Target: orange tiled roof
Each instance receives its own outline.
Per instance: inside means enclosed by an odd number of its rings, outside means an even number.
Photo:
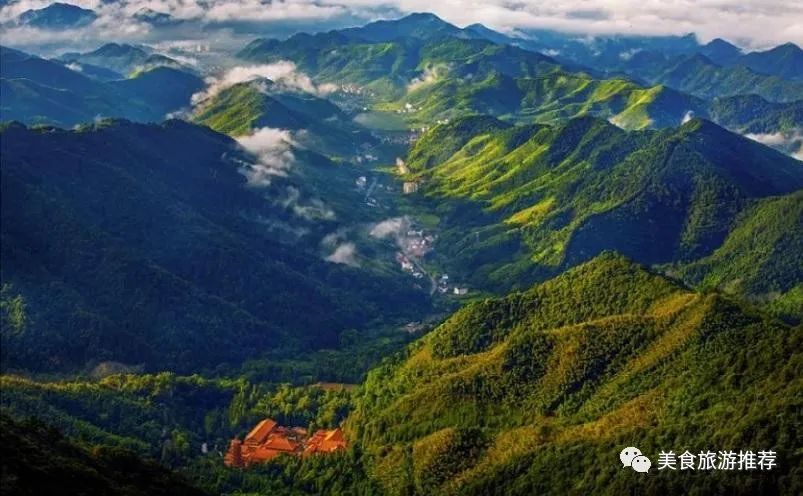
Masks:
[[[282,451],[295,451],[298,445],[286,437],[280,436],[272,436],[268,441],[263,444],[263,448],[267,448]]]
[[[248,454],[247,461],[250,465],[251,464],[270,460],[278,456],[284,452],[264,447],[260,447]]]
[[[271,460],[283,453],[292,455],[305,457],[317,453],[328,453],[347,448],[346,443],[342,430],[338,428],[331,430],[319,430],[305,440],[307,432],[305,428],[290,428],[279,426],[273,419],[264,419],[251,430],[242,443],[238,440],[232,440],[224,461],[227,466],[240,467]]]
[[[325,441],[338,442],[343,442],[344,440],[343,434],[341,429],[337,428],[328,432],[325,437]]]
[[[249,432],[249,434],[245,438],[246,443],[249,441],[259,443],[263,443],[271,432],[272,432],[277,425],[277,422],[271,419],[265,419],[258,423],[256,427]]]

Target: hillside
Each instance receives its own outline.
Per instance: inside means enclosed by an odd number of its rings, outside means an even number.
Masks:
[[[739,95],[756,94],[770,101],[785,102],[803,99],[803,81],[785,79],[777,75],[763,74],[743,65],[718,65],[702,54],[674,57],[664,57],[660,55],[640,54],[627,62],[624,68],[631,76],[644,79],[656,84],[661,83],[680,91],[706,99]]]
[[[22,295],[28,315],[26,328],[17,332],[2,332],[3,367],[31,370],[79,370],[106,359],[149,368],[191,371],[241,363],[278,348],[300,351],[336,347],[340,333],[349,329],[364,330],[369,322],[389,322],[426,307],[426,296],[397,274],[327,262],[319,251],[321,239],[343,225],[331,208],[314,195],[314,184],[279,177],[263,187],[250,187],[241,171],[260,167],[258,159],[245,153],[229,137],[179,121],[147,126],[124,121],[109,121],[71,131],[48,128],[28,129],[16,123],[2,130],[2,284],[11,286],[9,298]],[[327,164],[307,164],[309,177],[329,177]],[[338,184],[330,179],[330,190]]]
[[[356,85],[360,93],[372,101],[389,101],[401,97],[410,85],[427,78],[432,71],[447,70],[455,77],[483,78],[494,72],[510,76],[533,76],[557,70],[559,64],[547,56],[508,45],[499,45],[486,40],[448,37],[420,38],[413,37],[381,42],[372,42],[347,36],[348,32],[332,31],[312,35],[304,33],[295,35],[286,40],[260,39],[253,41],[237,54],[240,58],[253,62],[266,63],[289,60],[319,83],[333,83],[339,86]]]
[[[685,280],[707,287],[715,287],[731,293],[753,295],[757,301],[767,301],[782,297],[774,304],[781,315],[803,316],[803,286],[801,282],[798,254],[803,253],[803,233],[800,228],[803,217],[803,191],[799,190],[786,196],[763,199],[750,206],[737,218],[733,229],[728,235],[721,246],[710,255],[699,260],[680,266],[678,274]]]
[[[349,119],[345,113],[328,100],[306,93],[290,90],[267,79],[260,79],[233,85],[197,105],[192,117],[193,121],[232,136],[244,136],[264,127],[302,132],[296,134],[295,139],[301,147],[332,157],[351,157],[359,150],[361,145],[376,147],[379,141],[367,131]]]
[[[139,72],[127,79],[101,78],[92,77],[71,69],[63,63],[45,59],[4,47],[0,47],[2,58],[0,65],[0,83],[3,91],[0,100],[0,120],[5,121],[15,120],[29,124],[47,124],[69,126],[93,121],[97,118],[113,116],[143,122],[162,121],[168,113],[189,106],[191,95],[204,87],[204,81],[193,74],[168,67],[157,67]]]
[[[92,10],[82,8],[76,5],[65,3],[56,2],[39,9],[30,9],[23,12],[17,17],[16,22],[22,25],[43,29],[59,30],[63,30],[79,28],[93,23],[98,17],[96,13]]]
[[[769,102],[757,95],[744,95],[740,96],[728,97],[714,99],[709,108],[711,119],[723,126],[743,132],[752,133],[773,133],[782,132],[793,133],[803,128],[803,100],[785,103]]]
[[[389,361],[370,375],[348,424],[366,451],[370,472],[389,494],[644,494],[798,494],[801,456],[795,443],[801,396],[800,333],[717,294],[696,294],[620,257],[608,253],[522,293],[476,302],[457,312],[433,332],[410,347],[405,356]],[[697,453],[707,450],[775,450],[779,465],[771,471],[722,471],[687,473],[657,469],[659,450]],[[624,446],[635,446],[653,460],[648,478],[622,468],[617,455]]]
[[[388,119],[400,120],[408,128],[427,128],[445,120],[478,114],[492,115],[513,122],[557,123],[576,116],[595,115],[626,129],[675,127],[692,116],[707,118],[731,129],[765,128],[764,133],[788,132],[789,126],[803,126],[795,108],[803,98],[801,82],[757,72],[743,65],[719,66],[700,53],[716,55],[718,60],[740,57],[738,49],[721,40],[702,47],[683,39],[595,39],[600,58],[633,51],[633,56],[596,61],[589,70],[562,54],[560,62],[538,53],[538,49],[561,52],[550,44],[559,43],[564,48],[573,43],[559,37],[539,39],[509,37],[475,25],[460,29],[430,14],[413,14],[397,20],[375,22],[362,27],[312,34],[298,34],[286,40],[257,39],[238,53],[245,61],[266,63],[290,60],[319,84],[336,84],[339,90],[331,96],[336,100],[378,112]],[[720,97],[742,98],[738,104],[715,102]],[[640,46],[655,46],[655,52],[643,52]],[[767,109],[769,101],[777,108]]]
[[[606,250],[614,250],[647,264],[690,261],[707,256],[723,244],[739,216],[755,199],[791,193],[803,187],[803,168],[798,161],[698,118],[679,127],[660,131],[626,132],[602,120],[585,117],[557,126],[513,126],[485,117],[472,117],[437,126],[416,142],[407,159],[412,178],[423,181],[420,205],[440,216],[442,230],[438,259],[451,271],[481,287],[512,287],[544,278],[589,259]],[[794,268],[793,253],[782,250],[776,255]],[[790,278],[801,280],[799,269],[793,269]],[[744,256],[759,256],[751,249]]]
[[[189,68],[175,60],[162,54],[152,53],[151,49],[141,46],[135,46],[127,44],[107,43],[90,52],[80,53],[65,53],[58,59],[67,63],[75,63],[101,67],[115,72],[122,75],[127,76],[136,71],[150,70],[159,67],[168,67],[189,72]]]
[[[587,75],[562,72],[556,72],[542,76],[522,78],[493,74],[482,80],[468,80],[457,78],[443,78],[414,89],[404,97],[403,102],[411,104],[415,110],[411,117],[414,122],[424,124],[441,119],[452,119],[474,114],[488,114],[519,122],[557,122],[587,114],[606,118],[623,128],[632,129],[674,126],[679,124],[688,112],[705,116],[707,105],[704,101],[661,86],[643,87],[630,81],[619,79],[595,79]]]
[[[203,495],[208,493],[194,487],[183,478],[152,462],[142,460],[132,453],[118,448],[96,447],[90,450],[76,445],[65,437],[57,430],[35,421],[18,422],[0,413],[0,440],[4,447],[0,483],[5,493],[18,495],[59,494],[103,495],[116,494],[129,496],[146,495]],[[80,487],[76,485],[76,480],[80,480]]]
[[[793,43],[785,43],[769,50],[747,53],[736,62],[750,68],[757,72],[766,74],[775,75],[786,79],[797,80],[803,79],[803,50],[798,46]]]

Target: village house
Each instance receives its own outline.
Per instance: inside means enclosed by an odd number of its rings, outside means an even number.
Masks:
[[[229,467],[246,468],[252,465],[267,462],[283,454],[293,456],[307,456],[334,452],[346,448],[346,442],[342,432],[339,428],[332,430],[319,430],[309,437],[307,430],[299,427],[288,428],[280,425],[272,419],[264,419],[255,426],[245,437],[242,441],[236,438],[231,440],[229,448],[224,457],[224,464]]]
[[[417,192],[419,189],[420,184],[419,181],[405,181],[403,184],[403,193],[406,194],[411,194]]]

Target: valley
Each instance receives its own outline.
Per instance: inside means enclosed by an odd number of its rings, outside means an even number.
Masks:
[[[459,27],[431,13],[416,13],[345,27],[249,37],[220,45],[110,41],[73,49],[27,46],[3,36],[0,66],[0,423],[13,460],[3,462],[1,484],[16,494],[37,494],[86,479],[86,494],[464,495],[593,494],[799,494],[803,489],[801,450],[803,273],[803,85],[798,45],[749,52],[719,39],[704,44],[693,36],[602,36],[585,39],[556,31],[496,31],[477,23]],[[775,470],[672,472],[656,469],[658,452],[716,450],[771,450],[779,456]],[[55,4],[6,20],[6,29],[82,30],[104,21],[105,12]],[[178,37],[197,22],[137,9],[136,21]],[[623,446],[636,446],[656,459],[645,477],[622,468],[616,455]],[[247,29],[233,22],[221,34]]]

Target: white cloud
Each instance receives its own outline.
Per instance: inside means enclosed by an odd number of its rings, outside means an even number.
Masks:
[[[309,221],[330,220],[334,220],[336,216],[335,212],[321,200],[317,198],[308,199],[306,203],[301,201],[301,191],[296,187],[291,185],[286,187],[286,195],[277,202],[284,207],[292,210],[294,214]]]
[[[793,131],[784,133],[748,133],[744,135],[745,137],[780,150],[799,160],[803,160],[803,129],[797,129]]]
[[[56,33],[15,28],[7,30],[1,37],[4,43],[17,45],[46,39],[73,42],[93,36],[95,40],[145,39],[152,35],[152,27],[134,20],[132,15],[143,7],[169,14],[176,19],[196,20],[206,36],[198,36],[199,40],[210,37],[209,27],[236,22],[254,25],[281,22],[295,22],[326,29],[336,24],[355,24],[362,19],[393,18],[406,13],[430,11],[459,26],[480,22],[490,27],[511,33],[533,28],[544,28],[591,35],[608,34],[674,34],[697,33],[702,41],[722,37],[752,48],[761,48],[789,41],[803,45],[803,3],[793,0],[567,0],[557,2],[544,2],[539,0],[445,0],[438,2],[427,0],[125,0],[111,2],[100,0],[69,0],[74,4],[95,10],[101,17],[92,25],[81,30]],[[19,0],[0,9],[0,22],[12,20],[24,10],[47,6],[52,0]]]
[[[627,50],[620,53],[619,56],[621,60],[627,61],[631,59],[636,54],[640,51],[642,50],[638,49],[630,49],[632,50]]]
[[[355,244],[350,242],[347,242],[337,246],[333,253],[332,253],[324,259],[330,262],[348,265],[354,267],[359,267],[359,262],[357,258],[357,252]]]
[[[434,82],[447,73],[449,69],[446,65],[439,65],[437,66],[427,66],[419,77],[414,78],[407,86],[407,90],[411,91]]]
[[[243,165],[241,170],[248,180],[249,184],[253,186],[268,186],[274,176],[286,176],[288,170],[295,164],[295,157],[292,151],[292,147],[295,143],[290,132],[286,130],[269,128],[262,128],[255,131],[250,135],[238,138],[239,144],[256,158],[256,162]]]
[[[193,106],[215,96],[225,89],[239,83],[250,81],[257,79],[266,78],[286,88],[315,94],[324,94],[332,91],[332,85],[315,85],[307,75],[297,70],[296,65],[289,61],[280,61],[268,64],[237,66],[229,69],[219,76],[212,76],[206,79],[207,88],[193,95],[191,99]]]
[[[383,239],[392,236],[396,237],[401,236],[410,228],[411,222],[409,218],[405,216],[406,217],[397,217],[384,220],[372,226],[369,231],[369,235],[379,239]]]
[[[684,124],[688,122],[694,118],[694,112],[690,110],[687,110],[682,118],[681,123],[682,124]]]
[[[784,134],[780,133],[751,133],[745,134],[745,137],[764,144],[770,146],[784,145],[789,139]]]

